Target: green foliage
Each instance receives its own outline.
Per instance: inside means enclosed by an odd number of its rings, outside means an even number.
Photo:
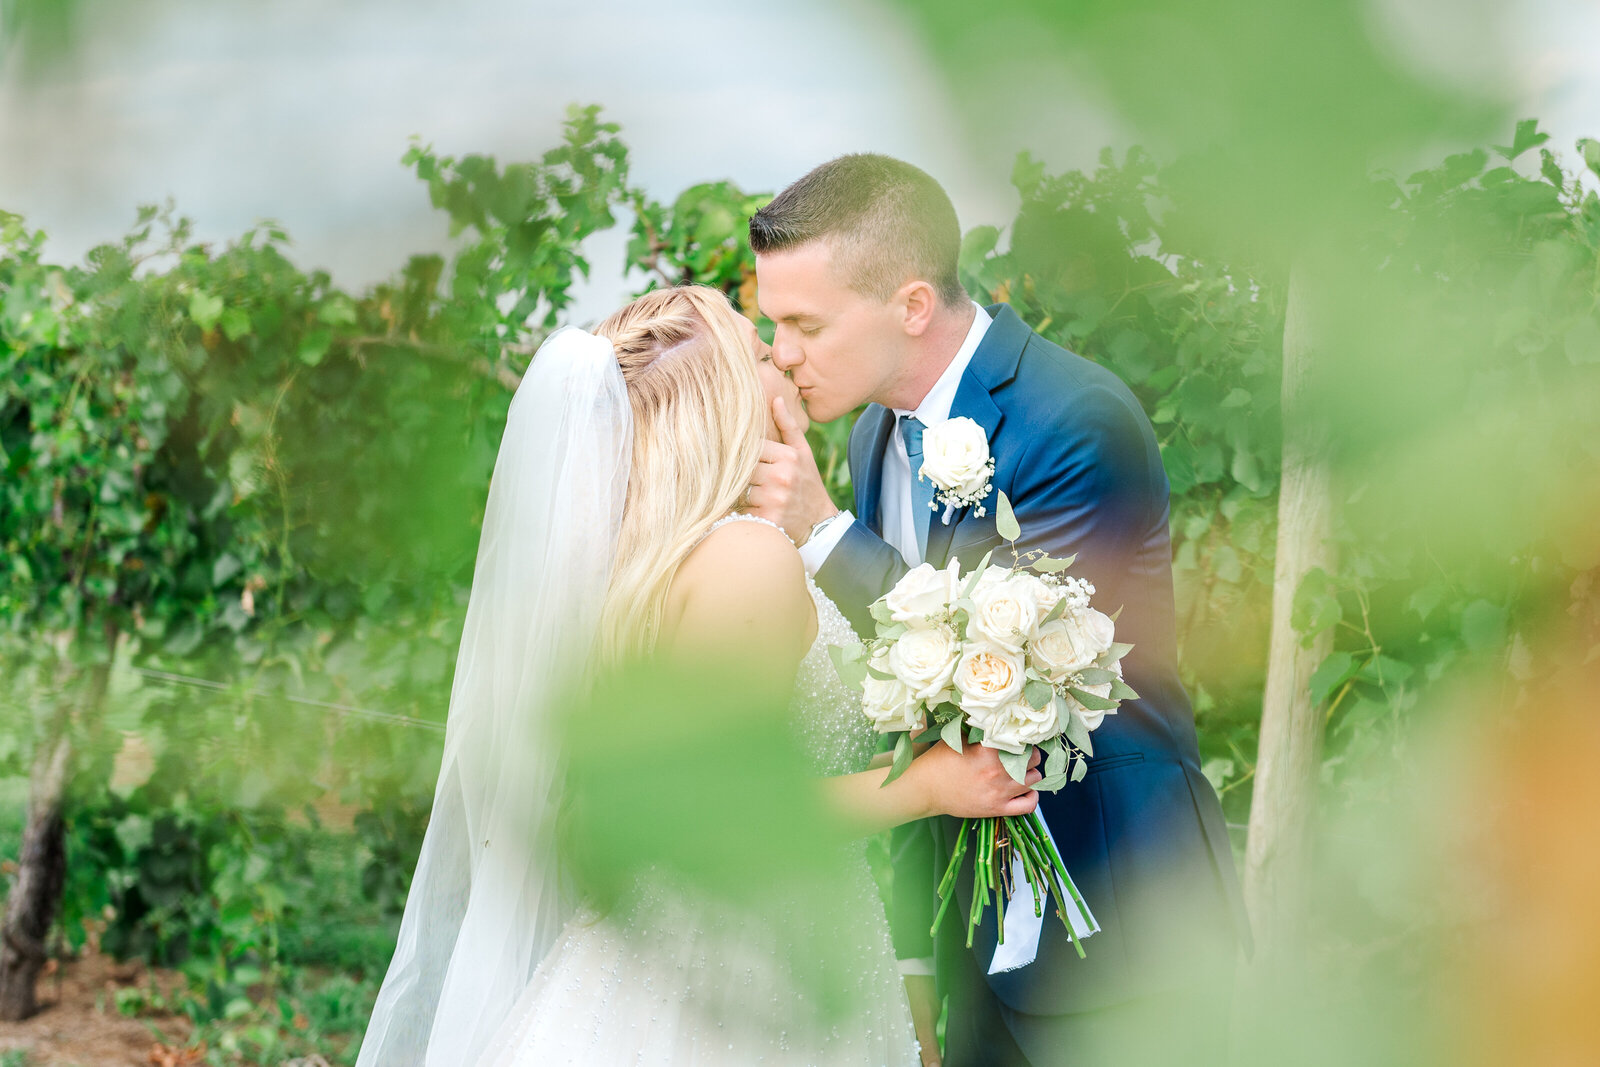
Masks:
[[[541,337],[568,315],[586,236],[631,221],[628,273],[644,287],[690,280],[718,287],[760,323],[743,220],[766,200],[725,182],[696,185],[666,205],[632,186],[619,130],[590,108],[573,110],[561,144],[530,164],[441,157],[419,144],[404,157],[463,240],[453,257],[415,256],[391,279],[357,295],[291,263],[282,231],[268,222],[219,249],[199,243],[171,209],[143,209],[132,233],[71,268],[41,261],[42,235],[0,215],[0,701],[25,713],[0,717],[0,777],[21,772],[42,724],[64,714],[81,749],[72,785],[65,936],[182,967],[191,982],[180,998],[221,1062],[272,1062],[311,1048],[348,1057],[388,954],[434,788],[440,733],[359,713],[368,707],[438,725],[443,717],[487,485],[511,393]],[[1600,203],[1552,155],[1536,125],[1521,124],[1499,156],[1467,152],[1402,180],[1380,176],[1341,250],[1370,284],[1328,294],[1345,313],[1330,334],[1337,372],[1314,384],[1337,434],[1340,564],[1294,591],[1295,624],[1306,635],[1331,628],[1336,648],[1309,683],[1330,724],[1325,777],[1336,793],[1359,790],[1374,762],[1403,751],[1401,727],[1427,696],[1471,666],[1521,680],[1541,669],[1539,629],[1596,585],[1592,509],[1575,486],[1594,484],[1600,437]],[[961,277],[978,299],[1009,301],[1042,334],[1116,371],[1150,412],[1170,481],[1181,666],[1199,716],[1204,765],[1236,822],[1247,813],[1272,598],[1287,267],[1243,242],[1219,244],[1189,173],[1135,149],[1088,172],[1052,175],[1025,153],[1012,174],[1022,204],[1009,228],[976,227],[962,241]],[[831,493],[848,503],[847,418],[811,431]],[[333,804],[355,809],[352,831],[322,831],[316,811]],[[220,680],[220,688],[165,684],[147,669]],[[1600,142],[1584,141],[1579,158],[1600,175]],[[360,977],[325,981],[321,967]]]
[[[1523,122],[1495,168],[1486,152],[1465,153],[1400,181],[1382,174],[1371,182],[1360,222],[1334,251],[1346,273],[1322,299],[1335,311],[1323,334],[1325,365],[1310,387],[1333,425],[1340,565],[1336,573],[1313,572],[1294,594],[1294,625],[1305,637],[1332,628],[1336,649],[1310,681],[1330,725],[1324,778],[1342,794],[1354,797],[1403,751],[1403,729],[1422,700],[1470,666],[1509,671],[1519,682],[1593,650],[1560,646],[1535,667],[1536,634],[1573,609],[1596,565],[1589,486],[1600,472],[1600,376],[1594,369],[1600,307],[1600,199],[1560,167],[1535,123]],[[962,242],[962,278],[979,297],[1008,301],[1044,335],[1115,370],[1138,394],[1155,425],[1171,487],[1181,666],[1198,713],[1204,762],[1236,822],[1247,813],[1271,608],[1280,450],[1279,401],[1288,271],[1272,260],[1230,261],[1193,217],[1205,207],[1182,164],[1162,169],[1136,148],[1119,163],[1106,151],[1095,171],[1052,177],[1025,152],[1012,172],[1022,203],[1004,249],[998,229],[977,227]],[[1578,146],[1587,169],[1600,176],[1600,159],[1587,140]]]

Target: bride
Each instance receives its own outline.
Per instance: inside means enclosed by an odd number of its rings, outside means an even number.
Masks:
[[[826,647],[854,639],[841,613],[807,577],[793,542],[781,528],[738,512],[782,406],[804,426],[798,390],[771,362],[769,347],[716,289],[689,286],[653,291],[614,313],[592,333],[563,327],[542,345],[512,401],[491,484],[449,709],[445,748],[432,811],[393,955],[359,1054],[358,1067],[531,1067],[550,1064],[918,1064],[918,1049],[884,921],[859,839],[831,880],[797,840],[786,878],[752,857],[745,894],[738,878],[696,878],[694,853],[706,836],[691,820],[681,839],[636,830],[640,847],[609,892],[570,842],[589,801],[615,800],[593,772],[597,725],[649,722],[638,712],[683,673],[657,669],[660,689],[620,699],[607,686],[640,662],[682,665],[711,703],[736,703],[755,716],[775,686],[807,768],[801,792],[728,791],[729,814],[789,803],[794,826],[845,825],[858,836],[929,815],[988,816],[1031,812],[1037,794],[1011,780],[990,749],[932,744],[892,784],[872,758],[874,737],[854,695],[835,676]],[[635,810],[618,819],[589,815],[587,826],[663,826],[658,812]]]

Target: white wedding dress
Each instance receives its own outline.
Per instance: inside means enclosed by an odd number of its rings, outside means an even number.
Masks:
[[[771,899],[758,915],[731,915],[691,904],[692,895],[660,887],[670,880],[652,876],[645,905],[614,916],[584,908],[568,922],[476,1064],[480,1067],[556,1067],[566,1064],[740,1067],[753,1064],[917,1067],[919,1054],[881,903],[860,843],[856,843],[843,872],[841,898],[826,909],[825,929],[796,886],[794,900]],[[827,647],[857,640],[837,606],[807,578],[817,615],[818,635],[799,666],[791,707],[794,728],[818,776],[863,770],[875,750],[874,735],[859,708],[859,697],[842,684],[831,664]],[[755,518],[731,514],[710,528],[732,521]]]

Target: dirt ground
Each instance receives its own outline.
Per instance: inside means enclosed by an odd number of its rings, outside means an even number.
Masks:
[[[38,987],[41,1012],[21,1023],[0,1023],[0,1054],[19,1048],[28,1052],[27,1067],[171,1067],[198,1062],[178,1052],[191,1034],[190,1020],[182,1016],[148,1015],[135,1019],[117,1014],[114,993],[121,988],[142,987],[152,981],[165,994],[180,982],[179,975],[135,963],[119,963],[104,955],[87,955],[79,960],[51,961]],[[153,1027],[166,1036],[167,1046],[160,1043],[153,1033]]]

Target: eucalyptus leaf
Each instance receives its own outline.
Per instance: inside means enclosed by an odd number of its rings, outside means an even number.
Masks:
[[[1091,685],[1097,685],[1116,682],[1119,677],[1114,671],[1105,668],[1091,667],[1078,671],[1078,679],[1082,684]]]
[[[1016,542],[1021,537],[1021,530],[1008,497],[1004,492],[997,492],[997,503],[995,521],[997,530],[1002,538],[1010,542]]]
[[[1122,678],[1114,678],[1111,684],[1110,697],[1119,701],[1135,700],[1139,698],[1138,694]]]
[[[1030,756],[1028,751],[1015,753],[1004,750],[997,750],[998,757],[1002,765],[1011,777],[1019,784],[1025,784]]]
[[[906,733],[900,733],[897,739],[894,751],[894,756],[889,773],[879,787],[885,787],[902,775],[910,765],[914,756],[910,735]]]
[[[1090,744],[1088,728],[1077,715],[1065,710],[1063,705],[1062,712],[1062,721],[1065,733],[1069,741],[1079,749],[1088,749]]]
[[[830,657],[842,682],[847,686],[858,689],[862,687],[867,676],[867,666],[864,659],[852,657],[849,649],[842,649],[837,646],[830,646]]]
[[[947,745],[957,752],[964,752],[964,747],[962,737],[962,719],[958,717],[946,722],[940,732],[941,737]]]
[[[1028,704],[1037,710],[1042,710],[1048,706],[1054,698],[1054,689],[1048,682],[1034,680],[1026,683],[1024,687],[1024,697]]]
[[[1065,772],[1068,762],[1068,751],[1058,738],[1053,738],[1049,744],[1049,748],[1044,767],[1044,774],[1048,777],[1059,775]]]
[[[1042,625],[1055,621],[1063,617],[1068,607],[1068,602],[1065,597],[1061,597],[1055,603],[1044,619]]]
[[[1086,775],[1088,770],[1086,761],[1081,755],[1073,763],[1071,773],[1070,780],[1075,783],[1083,780]]]
[[[992,549],[984,555],[984,556],[978,565],[974,567],[968,576],[963,586],[958,599],[967,602],[970,606],[970,598],[992,558]],[[968,612],[972,610],[969,605]]]
[[[1117,701],[1101,697],[1082,689],[1075,687],[1068,687],[1068,692],[1089,711],[1111,711],[1116,709]]]

